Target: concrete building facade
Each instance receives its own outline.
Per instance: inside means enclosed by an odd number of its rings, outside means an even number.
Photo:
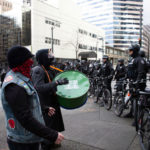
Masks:
[[[144,25],[143,28],[143,34],[142,41],[143,49],[145,52],[147,56],[147,58],[150,58],[150,25]]]
[[[105,48],[105,34],[103,30],[81,20],[81,16],[78,9],[77,5],[71,0],[31,0],[33,1],[28,0],[24,0],[19,3],[18,4],[18,0],[13,0],[13,9],[7,12],[1,13],[0,21],[2,34],[0,36],[0,50],[3,56],[3,61],[6,62],[6,55],[8,48],[14,45],[22,45],[27,47],[35,54],[37,50],[45,48],[52,48],[54,52],[56,58],[71,59],[82,58],[82,53],[91,52],[95,53],[97,55],[97,59],[101,58],[104,52]],[[0,57],[0,63],[2,60]]]
[[[102,49],[104,49],[104,32],[100,29],[92,25],[81,20],[81,16],[79,12],[78,8],[74,2],[70,0],[55,0],[55,1],[54,5],[50,5],[47,1],[36,0],[33,0],[31,4],[32,6],[32,49],[34,53],[35,53],[37,49],[44,48],[51,48],[52,42],[52,35],[53,37],[53,47],[54,53],[57,58],[66,58],[73,59],[78,58],[79,54],[84,51],[84,52],[93,51],[97,53],[97,58],[101,58],[102,53]]]
[[[12,9],[12,3],[6,0],[0,0],[0,14],[2,14],[4,12],[8,11]]]

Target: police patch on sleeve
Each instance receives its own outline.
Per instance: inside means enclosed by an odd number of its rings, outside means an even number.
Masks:
[[[12,80],[13,80],[13,76],[10,75],[6,77],[4,81],[4,82],[8,82]]]

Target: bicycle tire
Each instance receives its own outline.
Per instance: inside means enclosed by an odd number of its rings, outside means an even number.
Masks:
[[[140,121],[138,122],[142,124],[139,125],[141,126],[140,131],[139,137],[140,139],[140,145],[143,150],[150,150],[150,132],[149,133],[150,129],[150,123],[148,117],[149,119],[149,112],[145,110],[144,112],[143,110],[143,113],[140,117]],[[148,133],[149,135],[147,135]]]
[[[117,103],[116,99],[117,101],[117,97],[120,96],[116,93],[114,96],[113,101],[113,106],[115,110],[115,108]]]
[[[106,110],[110,110],[112,106],[112,99],[110,91],[108,89],[104,89],[103,94],[102,92],[102,97],[104,104],[104,106]]]
[[[119,95],[116,99],[116,106],[115,111],[114,111],[116,116],[120,117],[122,115],[124,107],[124,103],[123,100],[124,102],[124,97],[123,97]]]
[[[138,131],[138,113],[137,104],[137,100],[135,99],[133,99],[133,113],[135,125],[135,130]]]

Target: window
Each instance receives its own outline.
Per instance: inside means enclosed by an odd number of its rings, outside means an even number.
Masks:
[[[45,43],[50,44],[52,43],[52,39],[49,37],[45,37]],[[53,44],[56,45],[60,45],[60,40],[58,39],[53,39]]]
[[[111,48],[109,51],[110,54],[113,54],[113,50]]]
[[[51,25],[58,27],[60,27],[60,22],[54,20],[46,19],[45,18],[45,23]]]
[[[136,16],[140,16],[140,14],[134,13],[126,13],[114,12],[115,15],[131,15]]]
[[[114,54],[117,55],[117,50],[114,50]]]
[[[142,7],[144,5],[131,4],[119,3],[113,3],[113,5],[122,6],[131,6]]]

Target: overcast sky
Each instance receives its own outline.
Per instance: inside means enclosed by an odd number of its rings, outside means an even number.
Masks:
[[[150,0],[144,0],[144,22],[142,23],[146,24],[150,24]]]

